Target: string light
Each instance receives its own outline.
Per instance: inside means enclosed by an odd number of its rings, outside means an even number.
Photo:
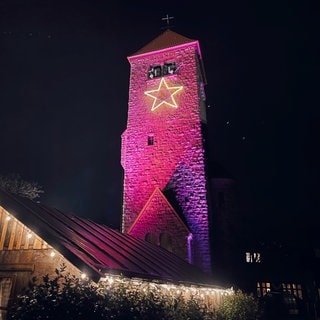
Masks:
[[[124,283],[127,291],[125,292],[136,291],[134,290],[145,293],[151,292],[163,298],[161,299],[174,299],[180,297],[186,300],[196,299],[198,303],[205,303],[208,307],[210,309],[214,310],[223,297],[234,294],[234,289],[225,289],[208,286],[200,286],[194,285],[166,283],[160,281],[156,281],[149,282],[148,280],[136,278],[127,278],[123,276],[111,275],[105,275],[105,277],[100,280],[106,284],[105,288],[110,290],[111,284],[115,288],[119,285],[121,288]]]

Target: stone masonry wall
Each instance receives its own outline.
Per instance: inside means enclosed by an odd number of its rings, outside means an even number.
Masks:
[[[151,242],[167,249],[182,258],[188,261],[188,236],[190,232],[163,195],[162,196],[161,191],[156,190],[146,206],[143,210],[141,215],[139,215],[138,220],[130,230],[129,233],[133,236],[141,239],[145,239],[146,234],[152,235]],[[169,243],[163,243],[161,238],[164,234]]]
[[[203,142],[201,130],[200,107],[201,96],[199,92],[201,78],[198,66],[198,55],[195,44],[191,43],[181,47],[130,59],[131,67],[127,129],[122,136],[122,155],[121,159],[124,170],[123,217],[122,231],[127,232],[145,205],[155,188],[162,190],[172,188],[176,194],[176,198],[185,220],[193,235],[193,239],[195,264],[208,271],[210,270],[211,258],[209,246],[208,217],[208,212]],[[165,79],[169,87],[183,86],[182,90],[174,96],[178,107],[176,108],[165,104],[151,112],[153,100],[143,92],[158,88],[161,78],[147,79],[149,65],[160,64],[173,61],[177,64],[178,70],[177,74],[166,76]],[[148,145],[148,139],[151,135],[154,141],[153,145]]]

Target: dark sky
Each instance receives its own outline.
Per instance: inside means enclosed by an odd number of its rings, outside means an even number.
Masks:
[[[100,1],[0,0],[0,106],[1,146],[0,174],[19,173],[26,180],[38,182],[45,191],[40,200],[48,204],[117,228],[120,224],[122,200],[122,170],[120,164],[121,135],[126,124],[129,76],[130,68],[127,57],[163,32],[164,22],[160,19],[167,14],[174,17],[172,30],[200,42],[208,82],[206,86],[211,154],[236,179],[245,219],[262,224],[261,232],[283,232],[296,239],[305,230],[316,231],[319,226],[319,154],[318,114],[319,102],[318,92],[319,58],[318,9],[308,1],[145,1]]]

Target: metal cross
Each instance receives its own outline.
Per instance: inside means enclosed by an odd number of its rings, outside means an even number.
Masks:
[[[166,23],[168,27],[170,24],[170,20],[174,18],[175,17],[169,17],[168,13],[166,16],[167,17],[165,17],[160,20],[165,21],[166,19]]]

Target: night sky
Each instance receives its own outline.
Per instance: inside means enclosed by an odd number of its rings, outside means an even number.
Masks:
[[[222,165],[236,181],[243,219],[254,226],[260,225],[259,232],[297,239],[307,231],[309,236],[317,232],[319,225],[319,116],[319,46],[318,9],[308,1],[135,1],[98,1],[0,0],[0,109],[1,145],[0,174],[18,173],[26,180],[38,182],[46,192],[40,197],[41,202],[119,229],[121,218],[123,173],[120,164],[121,135],[126,125],[130,65],[126,58],[164,31],[165,24],[162,18],[168,14],[173,17],[171,29],[187,37],[199,40],[207,78],[206,88],[210,149],[212,159]]]

